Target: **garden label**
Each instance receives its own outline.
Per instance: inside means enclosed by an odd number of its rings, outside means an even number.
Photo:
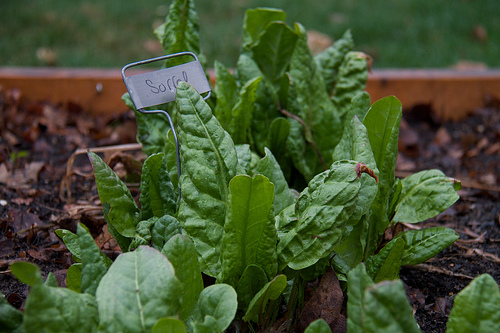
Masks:
[[[136,109],[141,109],[170,102],[175,100],[176,89],[179,82],[183,81],[188,83],[194,87],[200,94],[209,93],[203,98],[207,99],[210,95],[210,87],[204,71],[196,55],[190,52],[180,53],[154,58],[129,64],[122,68],[122,76],[125,84]],[[194,61],[187,62],[179,65],[155,71],[128,76],[125,75],[125,71],[129,68],[181,56],[190,56],[194,58]]]

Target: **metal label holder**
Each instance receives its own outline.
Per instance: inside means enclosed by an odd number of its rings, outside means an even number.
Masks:
[[[180,154],[178,138],[170,115],[165,110],[147,110],[144,108],[160,105],[174,101],[177,86],[180,81],[186,82],[193,86],[200,94],[208,93],[202,98],[207,99],[211,96],[211,89],[205,73],[200,62],[195,54],[191,52],[182,52],[174,54],[167,55],[136,62],[128,64],[122,68],[122,77],[134,105],[138,111],[144,114],[149,114],[160,113],[167,117],[171,129],[173,134],[175,143],[178,180],[180,180],[181,173]],[[191,56],[194,60],[179,65],[145,73],[128,76],[126,76],[126,71],[130,68],[182,56]],[[179,185],[179,202],[181,198],[181,190]]]

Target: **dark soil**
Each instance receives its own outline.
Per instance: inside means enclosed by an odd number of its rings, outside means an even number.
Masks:
[[[0,290],[11,304],[22,310],[29,289],[10,274],[9,263],[23,260],[33,262],[40,266],[44,275],[54,271],[60,286],[65,286],[65,271],[72,264],[71,255],[53,231],[63,228],[75,231],[77,223],[81,222],[88,226],[101,249],[111,257],[118,255],[119,249],[107,233],[93,178],[84,148],[121,145],[114,149],[105,149],[104,158],[114,166],[117,172],[124,174],[128,166],[127,160],[130,153],[140,159],[140,148],[123,145],[135,142],[135,121],[130,111],[110,116],[92,117],[82,112],[78,104],[58,105],[24,102],[19,91],[0,91]],[[444,213],[424,223],[404,226],[408,228],[419,228],[431,226],[444,226],[456,229],[461,239],[425,264],[402,268],[400,277],[405,284],[417,320],[423,332],[444,332],[455,295],[480,274],[489,273],[500,283],[500,107],[492,104],[477,110],[464,121],[454,123],[442,122],[432,116],[432,110],[424,106],[405,111],[400,136],[400,152],[397,175],[402,177],[421,170],[434,168],[441,169],[448,176],[461,180],[463,185],[458,202]],[[78,148],[82,151],[70,158]]]

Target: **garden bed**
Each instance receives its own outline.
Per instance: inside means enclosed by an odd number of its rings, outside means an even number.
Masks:
[[[107,158],[118,169],[127,167],[127,154],[140,154],[140,148],[135,144],[135,121],[132,113],[118,103],[108,108],[116,112],[88,113],[89,105],[85,96],[80,100],[72,93],[72,103],[53,103],[39,102],[40,97],[29,100],[29,91],[3,88],[0,97],[1,118],[0,123],[0,228],[0,290],[11,304],[22,309],[29,289],[9,273],[9,264],[16,261],[30,261],[40,266],[44,275],[54,271],[61,286],[65,284],[65,272],[72,262],[71,255],[53,231],[62,228],[75,232],[77,223],[82,222],[88,227],[103,251],[111,257],[116,257],[120,250],[107,233],[90,166],[84,154],[71,159],[73,165],[67,169],[67,162],[76,150],[96,147],[115,146],[105,149]],[[498,204],[500,197],[500,102],[492,94],[489,101],[467,111],[470,115],[458,122],[444,121],[435,107],[441,103],[432,100],[416,103],[414,107],[405,109],[400,135],[400,154],[396,175],[402,177],[423,169],[439,168],[449,176],[461,180],[463,185],[458,202],[436,218],[416,226],[444,226],[455,229],[461,237],[458,241],[436,257],[423,264],[402,269],[401,278],[404,283],[418,322],[423,332],[444,332],[447,319],[455,295],[475,277],[483,273],[489,273],[500,283],[500,208]],[[381,80],[379,88],[394,86],[395,82]],[[413,82],[428,82],[431,78],[419,77]],[[132,194],[138,194],[136,184],[131,184]],[[90,80],[83,85],[94,86],[95,81]],[[400,91],[394,91],[396,95],[406,95]],[[372,92],[373,101],[378,96]]]

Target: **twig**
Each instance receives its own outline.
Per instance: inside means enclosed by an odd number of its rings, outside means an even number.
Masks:
[[[411,266],[411,267],[424,271],[433,273],[437,273],[444,274],[449,276],[465,278],[472,280],[475,278],[473,277],[459,273],[455,273],[446,269],[426,264],[418,264]]]
[[[316,144],[313,138],[312,134],[307,127],[307,126],[303,120],[298,116],[289,112],[281,107],[278,102],[278,110],[283,114],[288,117],[292,118],[296,120],[301,124],[305,131],[307,136],[308,136],[313,147],[316,152],[324,170],[327,170],[326,165],[323,158],[321,153]]]

